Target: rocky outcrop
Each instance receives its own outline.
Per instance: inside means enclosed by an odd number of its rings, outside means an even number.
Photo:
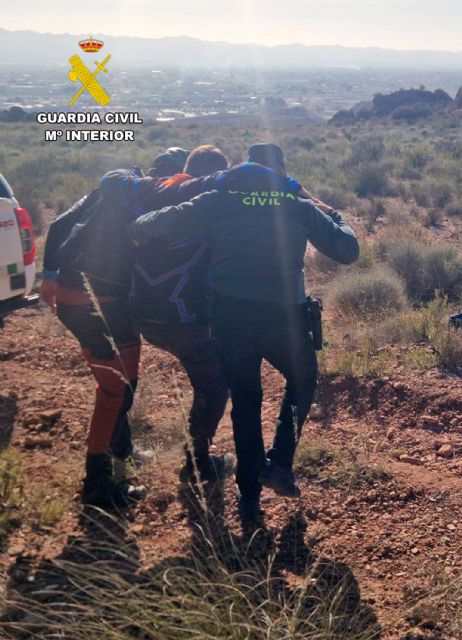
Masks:
[[[449,110],[462,107],[462,86],[458,92],[456,98],[452,99],[448,93],[440,89],[433,91],[422,89],[404,89],[388,94],[377,94],[371,102],[363,102],[359,103],[347,111],[343,110],[334,115],[328,123],[340,125],[370,118],[389,118],[400,120],[414,121],[418,119],[431,117],[437,112]]]
[[[462,108],[462,87],[460,87],[458,91],[454,100],[455,104],[458,109]]]
[[[418,104],[424,104],[435,109],[445,108],[453,103],[452,99],[446,92],[439,90],[434,92],[418,89],[411,89],[407,90],[402,90],[385,95],[381,94],[377,94],[373,100],[375,115],[382,117],[392,115],[396,108]]]
[[[361,116],[366,116],[371,113],[374,109],[374,104],[372,100],[368,101],[362,101],[353,106],[351,110],[356,117]]]
[[[334,115],[329,121],[329,124],[333,124],[339,126],[347,124],[351,124],[355,122],[357,118],[352,110],[341,110]]]
[[[35,114],[26,111],[20,106],[14,105],[6,110],[0,111],[0,122],[30,122],[35,120]]]

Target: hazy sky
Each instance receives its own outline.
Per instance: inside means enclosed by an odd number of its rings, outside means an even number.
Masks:
[[[218,0],[69,0],[0,0],[0,26],[7,29],[31,29],[44,32],[63,33],[100,33],[149,37],[187,35],[210,40],[224,40],[232,42],[253,42],[267,45],[299,42],[305,44],[339,44],[349,46],[373,46],[408,49],[462,50],[462,0],[236,0],[229,2]]]

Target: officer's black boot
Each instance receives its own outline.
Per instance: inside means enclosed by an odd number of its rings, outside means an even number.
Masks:
[[[243,522],[258,519],[262,517],[264,513],[260,506],[260,489],[257,493],[249,494],[239,494],[237,497],[239,516]]]
[[[187,451],[185,465],[181,468],[179,476],[181,483],[190,483],[194,484],[197,482],[196,473],[196,468],[199,473],[200,482],[220,482],[232,474],[234,467],[235,460],[233,455],[229,453],[218,455],[210,454],[196,458],[194,465],[191,454]]]
[[[294,475],[291,468],[281,466],[270,458],[267,461],[265,466],[259,476],[259,481],[264,487],[271,488],[277,495],[292,498],[299,498],[301,494],[300,489],[296,483]]]

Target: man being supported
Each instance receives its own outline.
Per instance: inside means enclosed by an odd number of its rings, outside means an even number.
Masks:
[[[188,198],[208,189],[208,184],[184,174],[169,181],[168,174],[176,174],[182,170],[188,152],[176,147],[161,160],[163,177],[141,178],[131,170],[110,173],[105,183],[107,188],[96,189],[55,220],[50,227],[46,243],[41,296],[78,340],[84,355],[98,384],[94,409],[87,443],[86,472],[82,494],[83,502],[99,505],[124,504],[144,496],[144,488],[118,483],[114,480],[111,455],[117,460],[125,460],[133,450],[127,414],[132,404],[137,383],[140,348],[139,337],[133,326],[128,297],[136,249],[126,236],[126,227],[136,216],[152,207],[181,202],[185,193],[179,194],[178,189],[182,182],[189,181]],[[130,175],[130,186],[141,193],[148,192],[150,208],[127,206],[128,200],[119,189],[111,190],[112,181],[124,180]],[[216,169],[223,168],[223,158]]]
[[[223,415],[228,397],[227,385],[209,328],[205,310],[205,284],[210,252],[204,235],[180,237],[176,242],[157,242],[144,245],[137,251],[133,274],[131,296],[132,313],[143,336],[149,343],[176,356],[186,371],[194,392],[192,405],[189,415],[189,428],[191,439],[192,451],[187,448],[186,464],[180,475],[182,481],[195,480],[197,470],[202,481],[221,479],[230,468],[232,457],[228,455],[218,456],[209,454],[209,447],[215,435],[219,421]],[[185,179],[196,178],[226,169],[227,161],[221,150],[205,145],[194,150],[189,156],[183,173],[164,181],[165,189],[186,184]],[[128,185],[137,179],[123,171],[109,173],[101,180],[102,188],[113,196],[121,195],[127,203],[130,195]],[[150,186],[147,178],[134,187],[146,207],[144,189],[149,194]],[[153,170],[162,171],[161,164],[165,159],[160,157]],[[129,194],[119,192],[121,178]]]

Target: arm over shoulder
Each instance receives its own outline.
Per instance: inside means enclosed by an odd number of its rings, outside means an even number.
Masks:
[[[215,183],[217,177],[221,172],[199,178],[184,179],[180,181],[171,183],[164,178],[140,177],[132,169],[116,169],[105,174],[100,181],[100,187],[104,195],[117,200],[122,204],[132,210],[138,215],[142,215],[153,210],[158,210],[164,207],[185,202],[205,192],[211,191],[216,188]]]
[[[166,207],[160,210],[151,212],[140,217],[128,227],[128,234],[132,240],[141,244],[145,244],[151,241],[166,238],[201,234],[207,231],[212,221],[216,205],[217,192],[208,192],[176,206]]]
[[[100,188],[103,194],[132,210],[136,215],[142,215],[151,209],[162,206],[162,201],[159,196],[162,185],[160,178],[146,177],[139,177],[135,171],[130,169],[116,169],[105,174],[100,181]]]
[[[323,213],[311,200],[305,201],[299,199],[300,212],[303,217],[304,225],[306,229],[307,237],[308,241],[312,243],[315,248],[325,255],[339,263],[348,264],[355,262],[358,258],[360,253],[359,243],[352,228],[338,212],[333,210],[328,214]]]
[[[54,278],[51,274],[58,271],[60,267],[59,261],[57,258],[57,251],[70,232],[73,226],[78,220],[83,207],[92,199],[98,197],[95,190],[89,195],[84,196],[65,212],[58,216],[51,224],[47,236],[44,253],[44,258],[43,262],[44,270],[50,274],[50,279]]]

